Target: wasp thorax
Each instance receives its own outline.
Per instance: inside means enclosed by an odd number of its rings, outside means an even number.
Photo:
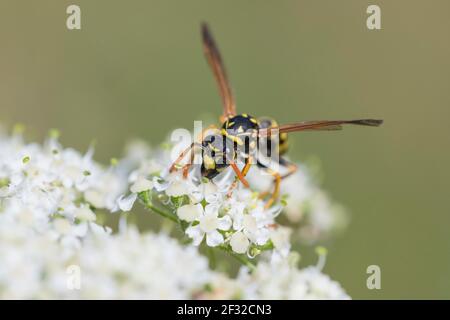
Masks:
[[[241,114],[228,119],[222,126],[223,134],[227,136],[231,141],[233,141],[236,152],[239,157],[247,158],[252,155],[257,151],[258,141],[258,131],[259,127],[256,118],[253,117],[247,114]]]

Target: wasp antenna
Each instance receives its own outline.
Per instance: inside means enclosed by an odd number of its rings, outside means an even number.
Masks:
[[[207,42],[210,42],[212,38],[209,29],[208,24],[206,22],[202,22],[201,25],[201,31],[203,39],[207,40]]]
[[[208,29],[208,25],[207,22],[203,21],[201,23],[201,29],[203,30]]]
[[[373,126],[380,126],[383,122],[383,120],[375,119],[362,119],[358,120],[353,120],[348,123],[350,123],[358,125]]]

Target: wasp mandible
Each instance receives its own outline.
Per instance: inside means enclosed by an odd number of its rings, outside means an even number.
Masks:
[[[183,168],[183,176],[186,178],[194,160],[194,151],[196,147],[202,151],[201,176],[211,180],[226,169],[231,166],[236,175],[236,179],[230,188],[230,192],[240,180],[245,187],[250,186],[245,177],[249,170],[251,165],[255,163],[260,168],[268,172],[274,179],[274,187],[270,197],[265,206],[270,207],[278,197],[281,180],[296,172],[297,166],[283,157],[288,149],[288,133],[312,130],[342,130],[342,125],[349,124],[367,126],[379,126],[384,121],[372,119],[305,121],[281,125],[271,118],[264,117],[258,119],[246,113],[237,114],[235,100],[228,79],[222,58],[212,35],[207,25],[203,22],[201,29],[204,53],[213,73],[218,86],[223,105],[223,112],[220,118],[221,128],[211,126],[203,131],[199,142],[193,142],[188,148],[184,150],[170,167],[170,172],[177,170],[178,164],[190,153],[190,160]],[[279,165],[287,168],[287,173],[283,175],[263,163],[259,158],[258,150],[261,145],[265,146],[269,156],[274,153],[278,154]],[[243,167],[241,170],[237,164],[243,161]],[[272,142],[273,136],[278,141]],[[263,144],[261,144],[261,139],[265,139]]]

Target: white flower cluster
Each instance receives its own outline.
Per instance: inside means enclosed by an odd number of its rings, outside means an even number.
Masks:
[[[151,150],[142,144],[130,147],[127,157],[106,169],[92,159],[92,149],[83,155],[72,149],[65,149],[59,144],[55,132],[43,145],[25,143],[21,135],[16,133],[12,136],[0,135],[0,298],[89,298],[194,299],[198,298],[221,299],[260,299],[349,298],[340,286],[321,273],[319,268],[298,269],[288,264],[290,229],[279,225],[274,221],[281,207],[266,209],[258,194],[246,189],[241,189],[229,196],[226,191],[231,180],[226,173],[219,181],[194,183],[191,179],[184,179],[181,173],[167,174],[167,150]],[[166,234],[141,233],[133,226],[123,226],[117,234],[97,220],[97,210],[113,211],[130,209],[137,196],[147,206],[177,222],[196,245],[204,242],[209,246],[217,246],[233,254],[253,256],[268,249],[274,249],[255,267],[244,266],[235,279],[211,269],[207,258],[199,254],[195,246],[183,246]],[[119,196],[129,189],[131,193],[127,196]]]
[[[209,269],[207,259],[199,255],[194,247],[183,247],[165,234],[141,234],[133,227],[119,234],[91,233],[84,238],[81,248],[65,253],[64,245],[45,234],[37,234],[28,228],[15,222],[11,223],[0,217],[0,299],[34,299],[61,298],[80,299],[190,299],[195,298],[211,286],[219,275]]]
[[[64,247],[49,235],[36,233],[28,227],[17,223],[10,223],[0,217],[0,299],[237,299],[347,299],[348,297],[339,285],[314,267],[301,270],[284,264],[259,263],[256,270],[251,273],[244,266],[235,280],[209,269],[207,259],[199,254],[193,246],[182,246],[165,234],[139,233],[136,228],[130,227],[119,234],[91,233],[84,238],[82,247],[68,254],[63,254]]]
[[[258,264],[257,268],[254,272],[250,273],[245,269],[241,269],[238,279],[244,295],[248,299],[260,299],[283,300],[287,299],[292,300],[302,299],[306,300],[317,299],[323,300],[327,299],[336,300],[346,300],[350,298],[338,283],[332,280],[326,275],[322,273],[318,267],[312,266],[303,269],[299,269],[288,263],[288,260],[284,260],[277,263],[268,263],[263,261]]]
[[[289,231],[276,223],[275,219],[282,209],[282,205],[276,205],[270,208],[265,208],[265,203],[260,197],[260,193],[238,186],[231,194],[229,190],[234,178],[230,169],[222,173],[212,181],[195,179],[195,173],[186,178],[181,171],[169,173],[167,169],[170,165],[169,150],[157,150],[151,159],[142,159],[140,166],[130,174],[130,196],[120,198],[119,207],[125,211],[131,210],[132,205],[140,193],[147,192],[154,198],[163,199],[164,209],[170,211],[166,214],[181,223],[186,234],[197,247],[204,241],[209,246],[230,249],[237,254],[245,254],[252,257],[267,249],[274,249],[275,255],[286,257],[290,250]],[[133,146],[131,150],[137,150]]]
[[[96,223],[95,209],[113,210],[117,196],[124,190],[124,182],[114,166],[106,169],[92,160],[93,152],[92,148],[84,155],[71,148],[63,149],[57,139],[57,132],[54,131],[43,145],[35,143],[26,144],[20,132],[16,132],[12,137],[0,136],[0,214],[11,219],[19,220],[24,224],[28,225],[37,232],[49,234],[62,241],[75,245],[79,245],[79,240],[85,236],[90,228],[100,228]]]
[[[119,207],[126,212],[130,210],[139,193],[148,191],[160,198],[164,196],[164,206],[172,208],[170,213],[179,220],[187,223],[185,230],[187,236],[191,238],[195,245],[199,245],[204,239],[208,246],[229,246],[235,253],[246,254],[251,257],[261,252],[261,248],[275,248],[276,253],[286,256],[290,246],[289,232],[279,226],[276,219],[280,212],[290,225],[294,238],[310,242],[327,238],[335,231],[342,229],[346,224],[346,214],[340,206],[332,203],[326,194],[315,182],[306,166],[299,164],[297,172],[282,181],[280,191],[283,201],[269,209],[265,208],[261,195],[273,187],[273,177],[253,165],[247,177],[252,189],[239,188],[230,194],[228,191],[234,177],[233,171],[229,168],[212,181],[198,179],[198,168],[186,178],[181,171],[170,173],[166,170],[173,160],[169,157],[175,149],[181,150],[185,148],[175,145],[171,151],[170,148],[149,151],[142,142],[135,142],[128,147],[130,151],[126,157],[128,163],[138,164],[138,168],[132,172],[129,178],[131,195],[120,200]]]

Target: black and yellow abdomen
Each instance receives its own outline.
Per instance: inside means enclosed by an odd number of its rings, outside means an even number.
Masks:
[[[279,155],[283,155],[284,154],[288,151],[289,147],[288,138],[288,134],[286,133],[281,133],[279,136],[279,147],[278,145],[279,151]]]
[[[280,133],[279,136],[278,140],[279,140],[277,145],[273,145],[272,146],[271,141],[268,141],[269,146],[267,146],[269,154],[269,155],[273,152],[278,152],[279,157],[280,156],[284,154],[288,151],[288,134],[286,133]],[[260,129],[266,129],[270,128],[275,129],[279,127],[278,123],[274,119],[266,117],[263,117],[258,119],[258,124]]]

